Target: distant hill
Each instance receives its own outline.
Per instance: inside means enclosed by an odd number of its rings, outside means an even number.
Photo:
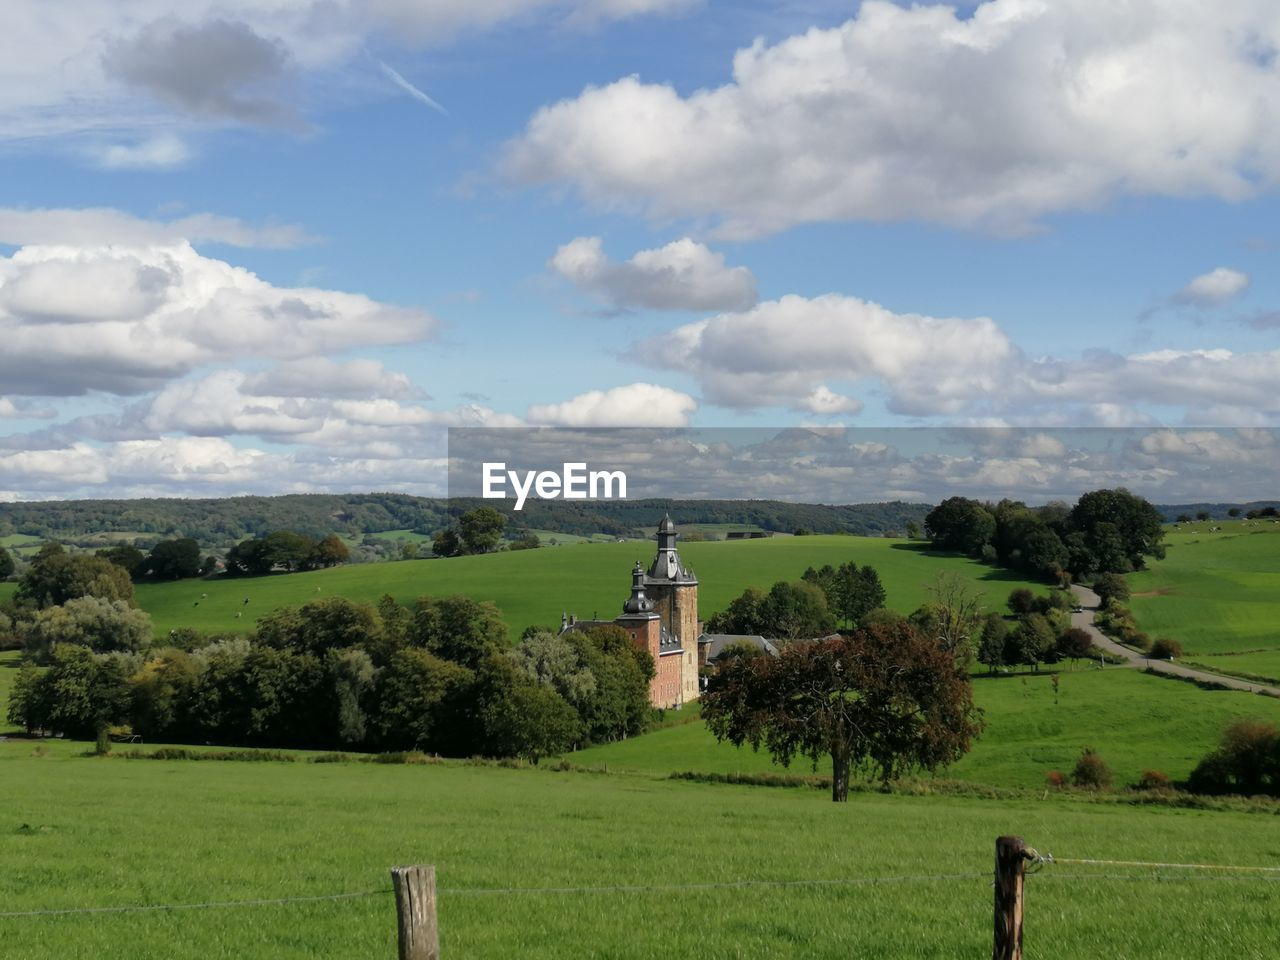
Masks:
[[[144,547],[165,538],[192,537],[208,549],[223,548],[242,539],[286,528],[318,538],[332,532],[354,539],[394,530],[408,530],[429,536],[449,524],[452,516],[484,503],[505,510],[512,530],[526,528],[585,536],[600,533],[623,537],[646,533],[669,511],[681,524],[736,524],[778,532],[845,533],[871,535],[905,531],[908,522],[922,523],[931,506],[901,502],[836,506],[766,501],[692,500],[593,501],[589,502],[529,501],[519,514],[511,511],[511,501],[451,500],[377,493],[341,495],[302,494],[204,499],[149,499],[50,501],[0,504],[0,540],[21,536],[93,546],[133,539]]]
[[[1265,500],[1242,503],[1234,503],[1224,502],[1216,503],[1204,502],[1173,505],[1156,505],[1166,520],[1172,522],[1179,516],[1185,514],[1194,517],[1201,511],[1207,512],[1210,519],[1224,520],[1229,518],[1228,510],[1237,508],[1242,516],[1249,511],[1273,507],[1280,508],[1280,500]]]

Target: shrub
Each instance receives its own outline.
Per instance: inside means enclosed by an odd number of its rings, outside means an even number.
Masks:
[[[1140,776],[1137,783],[1137,788],[1143,790],[1161,790],[1170,788],[1171,784],[1170,778],[1160,770],[1144,770]]]
[[[1086,748],[1082,753],[1071,774],[1071,780],[1074,785],[1090,789],[1108,789],[1114,781],[1112,771],[1093,748]]]
[[[1182,656],[1183,649],[1180,643],[1176,640],[1162,638],[1157,640],[1151,645],[1149,653],[1151,657],[1157,659],[1174,659]]]
[[[1190,788],[1196,792],[1280,795],[1280,726],[1260,720],[1239,719],[1229,724],[1224,731],[1218,748],[1199,762],[1189,778]]]
[[[1050,770],[1046,775],[1046,782],[1049,787],[1057,789],[1061,789],[1066,787],[1068,782],[1065,774],[1057,770]]]

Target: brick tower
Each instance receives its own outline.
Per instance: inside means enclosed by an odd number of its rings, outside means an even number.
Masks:
[[[645,594],[653,603],[666,631],[681,648],[681,677],[678,703],[699,699],[698,657],[697,644],[701,631],[698,615],[698,582],[692,571],[683,564],[675,544],[679,536],[671,517],[666,514],[660,524],[657,532],[658,552],[644,579]]]

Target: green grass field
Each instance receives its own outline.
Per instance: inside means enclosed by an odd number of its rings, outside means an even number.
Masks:
[[[1216,745],[1223,726],[1236,717],[1263,718],[1280,724],[1280,700],[1227,691],[1203,691],[1193,685],[1146,675],[1130,669],[1117,668],[1102,670],[1085,669],[1061,673],[1056,704],[1049,673],[975,678],[975,700],[984,711],[987,727],[970,754],[939,776],[995,786],[1034,788],[1043,786],[1050,769],[1069,773],[1085,746],[1095,748],[1112,769],[1120,786],[1134,783],[1145,769],[1157,769],[1176,779],[1185,778],[1198,761]],[[575,763],[664,775],[679,770],[716,773],[783,772],[765,753],[717,742],[699,719],[630,740],[592,747],[570,756]],[[800,757],[791,764],[792,773],[809,774],[813,768],[808,760]],[[828,776],[831,765],[824,760],[816,771]]]
[[[862,794],[835,806],[819,791],[720,786],[643,778],[473,767],[133,761],[75,756],[81,745],[55,744],[37,758],[27,742],[0,745],[5,800],[0,820],[0,912],[276,898],[387,890],[389,866],[418,861],[437,865],[442,954],[470,958],[848,958],[951,958],[984,955],[990,945],[993,838],[1011,832],[1060,857],[1268,865],[1280,863],[1280,847],[1273,816],[1093,804],[1064,799],[1002,801]],[[1272,956],[1280,883],[1266,876],[1056,865],[1029,879],[1026,912],[1028,956],[1063,958],[1184,956],[1261,958]],[[217,909],[0,918],[3,954],[25,960],[395,957],[394,898],[381,892],[359,899]],[[807,886],[740,887],[741,881],[820,882]]]
[[[629,592],[629,572],[636,559],[647,563],[655,550],[651,542],[606,543],[448,559],[353,565],[308,573],[235,580],[196,580],[165,584],[140,584],[137,589],[138,603],[152,615],[159,637],[180,626],[209,632],[244,631],[259,616],[279,606],[300,605],[318,597],[340,595],[372,603],[387,592],[406,603],[421,595],[465,594],[497,603],[515,637],[529,624],[558,625],[562,610],[586,618],[615,616]],[[680,551],[700,579],[700,609],[703,619],[720,610],[748,586],[768,587],[779,579],[797,579],[806,567],[854,561],[875,566],[886,586],[889,607],[908,612],[927,600],[927,586],[939,571],[955,571],[972,582],[993,609],[1002,607],[1010,590],[1025,585],[1044,590],[1012,573],[955,556],[930,554],[922,544],[899,540],[839,536],[783,537],[753,541],[688,543]]]
[[[1231,672],[1248,672],[1280,681],[1280,525],[1267,522],[1225,521],[1216,523],[1187,525],[1167,535],[1167,558],[1129,577],[1133,594],[1130,605],[1140,626],[1153,637],[1170,637],[1183,643],[1187,659]],[[1210,526],[1220,527],[1219,533],[1208,532]]]

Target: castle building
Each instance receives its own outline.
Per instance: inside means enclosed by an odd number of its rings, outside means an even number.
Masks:
[[[679,535],[669,515],[663,518],[657,530],[658,552],[646,572],[639,561],[632,571],[631,596],[624,602],[621,616],[612,621],[584,621],[563,617],[561,631],[584,629],[609,624],[619,626],[630,634],[637,645],[652,655],[656,672],[650,686],[650,701],[655,707],[670,708],[698,699],[700,692],[699,670],[706,658],[700,655],[701,624],[698,618],[698,580],[679,555],[676,543]]]

